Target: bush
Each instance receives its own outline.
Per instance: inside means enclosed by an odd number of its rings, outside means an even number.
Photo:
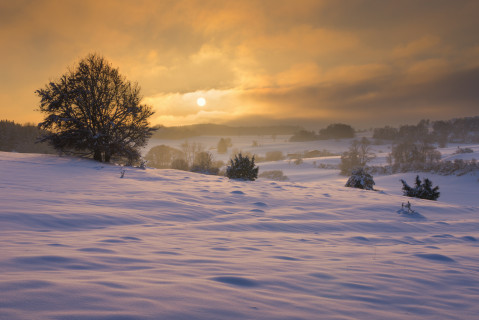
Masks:
[[[217,175],[219,171],[219,168],[214,166],[212,154],[209,152],[201,151],[203,152],[199,152],[195,157],[195,160],[190,171],[206,174]]]
[[[238,179],[254,181],[258,177],[258,173],[259,167],[255,166],[254,159],[255,161],[254,155],[251,159],[247,156],[244,157],[240,152],[238,155],[236,155],[234,160],[230,159],[231,165],[227,167],[226,172],[226,176],[231,179]]]
[[[415,181],[415,187],[410,187],[402,178],[401,180],[403,187],[403,191],[405,196],[414,197],[422,199],[432,200],[436,200],[440,197],[439,186],[432,188],[432,181],[426,178],[423,183],[417,174]]]
[[[283,151],[267,151],[265,155],[265,161],[277,161],[284,160],[285,158],[285,157],[282,152]]]
[[[472,153],[474,152],[473,149],[467,147],[463,148],[462,148],[458,146],[456,151],[455,154],[459,154]]]
[[[220,168],[224,166],[225,166],[225,162],[221,160],[217,160],[213,162],[213,166],[216,167]]]
[[[159,145],[150,149],[146,155],[144,160],[147,160],[150,167],[159,168],[169,168],[173,160],[176,159],[183,158],[184,154],[179,150],[169,146],[165,145]]]
[[[217,151],[219,154],[223,154],[227,153],[227,148],[231,146],[231,139],[229,138],[227,139],[221,138],[218,143],[217,146]]]
[[[260,174],[259,175],[260,178],[264,178],[277,181],[286,181],[290,179],[288,177],[284,175],[283,171],[279,170],[272,170],[270,171],[265,171]]]
[[[352,174],[348,180],[345,186],[348,187],[363,189],[368,190],[374,190],[373,185],[374,187],[375,183],[372,176],[368,173],[362,168],[357,168],[352,171]]]
[[[189,167],[187,162],[185,159],[179,158],[180,159],[176,159],[171,162],[171,168],[174,169],[179,170],[188,171]]]

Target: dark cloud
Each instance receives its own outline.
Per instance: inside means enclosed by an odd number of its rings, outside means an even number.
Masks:
[[[479,81],[479,68],[459,70],[424,83],[409,83],[400,78],[386,77],[350,84],[323,85],[300,87],[287,90],[272,89],[245,93],[247,101],[260,101],[280,110],[274,120],[282,122],[292,117],[287,116],[294,114],[295,122],[315,123],[311,119],[311,115],[315,115],[318,123],[345,121],[351,123],[369,125],[377,123],[378,119],[389,124],[413,123],[422,118],[436,119],[444,119],[460,116],[471,116],[479,114],[479,91],[476,86]]]

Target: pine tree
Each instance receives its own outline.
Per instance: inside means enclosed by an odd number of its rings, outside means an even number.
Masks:
[[[230,159],[231,165],[227,167],[226,172],[226,176],[231,179],[237,179],[248,180],[252,181],[256,180],[258,176],[258,172],[259,168],[255,166],[254,159],[254,155],[251,159],[247,156],[243,157],[244,156],[240,153],[236,155],[234,160]]]
[[[432,188],[432,181],[426,178],[423,183],[421,190],[420,188],[419,198],[431,200],[437,200],[440,194],[438,185],[437,187]]]
[[[401,180],[403,187],[403,193],[405,196],[414,197],[422,199],[432,200],[436,200],[439,198],[440,194],[439,190],[439,186],[432,188],[432,181],[427,178],[422,182],[417,174],[415,181],[415,187],[410,187],[402,178]]]

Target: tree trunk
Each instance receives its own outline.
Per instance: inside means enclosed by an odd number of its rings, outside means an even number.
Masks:
[[[100,150],[96,149],[94,151],[94,160],[101,162],[102,162],[102,155]]]
[[[104,162],[109,163],[111,158],[111,154],[109,152],[105,152],[104,155]]]

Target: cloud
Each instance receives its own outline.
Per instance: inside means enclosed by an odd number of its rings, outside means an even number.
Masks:
[[[479,99],[479,94],[475,87],[479,80],[479,68],[456,71],[444,74],[431,81],[421,83],[407,82],[407,78],[390,76],[385,78],[372,78],[366,81],[330,84],[332,85],[320,84],[316,86],[305,86],[288,89],[268,89],[246,92],[246,99],[259,102],[265,110],[272,106],[277,110],[276,116],[272,113],[268,114],[259,113],[275,119],[288,119],[279,115],[293,115],[296,119],[300,118],[307,122],[308,118],[315,118],[319,122],[332,122],[343,121],[373,125],[378,123],[378,118],[387,123],[398,124],[422,118],[440,119],[452,117],[456,114],[467,116],[477,115],[477,103]],[[454,114],[449,113],[453,108]]]
[[[412,58],[418,55],[423,54],[430,54],[432,50],[437,55],[437,48],[440,43],[440,39],[436,36],[425,36],[421,38],[413,41],[403,46],[399,46],[393,49],[392,53],[392,57],[401,59],[406,58]]]
[[[336,67],[331,69],[324,74],[323,83],[354,83],[367,82],[372,79],[376,79],[391,75],[392,69],[389,65],[385,64],[372,63],[374,64],[356,65],[345,65]]]
[[[153,123],[168,124],[174,123],[180,125],[209,122],[223,122],[239,116],[244,112],[237,93],[231,89],[220,90],[214,89],[184,93],[168,93],[145,97],[144,103],[152,106],[155,113],[153,117]],[[207,104],[203,107],[199,107],[196,102],[199,97],[205,98]]]
[[[11,119],[31,119],[38,100],[32,92],[63,73],[80,58],[91,52],[101,53],[130,80],[138,82],[147,101],[157,110],[154,122],[233,121],[237,119],[302,119],[306,122],[348,119],[352,122],[365,123],[387,119],[394,121],[414,121],[415,117],[425,115],[445,118],[456,116],[459,111],[470,115],[479,101],[467,82],[475,79],[479,58],[477,39],[479,2],[471,0],[447,1],[420,1],[406,0],[398,2],[367,0],[322,1],[312,0],[220,1],[216,0],[140,1],[30,1],[0,2],[0,60],[1,76],[0,106]],[[198,94],[206,95],[209,102],[204,110],[189,101]]]

